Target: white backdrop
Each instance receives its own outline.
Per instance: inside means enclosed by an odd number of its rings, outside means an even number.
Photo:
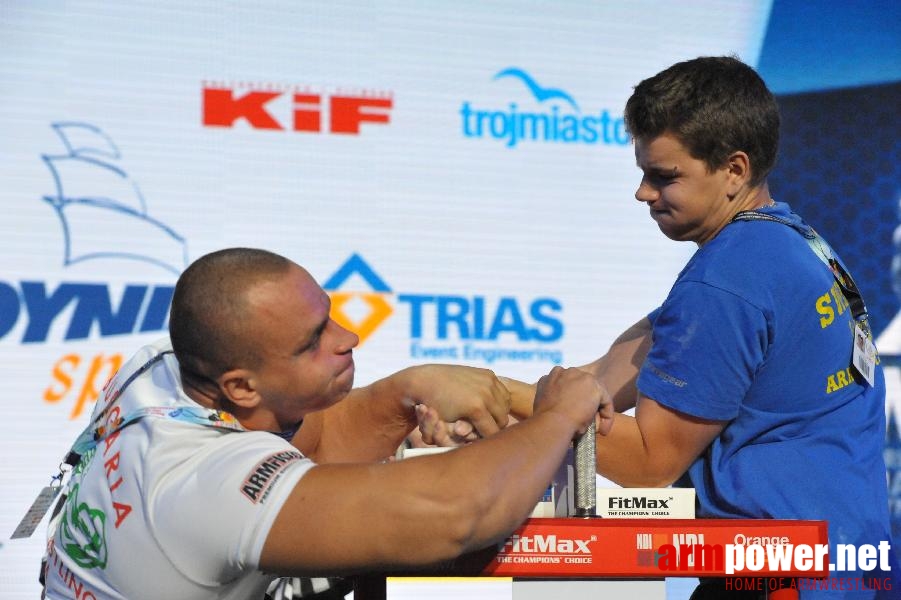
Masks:
[[[359,385],[411,363],[441,361],[488,366],[503,374],[534,380],[558,362],[572,366],[595,359],[621,330],[655,307],[694,248],[667,241],[632,195],[640,177],[621,125],[622,108],[634,84],[678,59],[731,52],[754,65],[771,5],[765,1],[731,2],[728,11],[715,1],[657,2],[456,2],[9,2],[0,5],[0,345],[5,420],[0,448],[0,597],[34,599],[45,526],[29,540],[9,540],[10,534],[81,428],[103,383],[122,358],[165,332],[165,311],[176,276],[190,261],[212,250],[241,244],[275,250],[306,266],[333,295],[341,313],[366,338],[356,354]],[[513,121],[522,124],[524,134],[510,140]]]

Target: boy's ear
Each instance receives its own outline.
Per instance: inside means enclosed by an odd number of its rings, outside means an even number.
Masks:
[[[751,178],[751,164],[748,155],[742,151],[735,151],[728,158],[727,163],[729,183],[727,192],[730,198],[735,197],[743,187],[745,187]]]

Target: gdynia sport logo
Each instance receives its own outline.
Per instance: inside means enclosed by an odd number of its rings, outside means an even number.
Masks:
[[[614,116],[621,111],[612,111],[607,108],[583,110],[571,94],[562,89],[544,86],[525,70],[515,67],[508,67],[495,74],[494,81],[506,80],[519,81],[528,94],[519,101],[512,100],[502,107],[487,105],[465,99],[460,109],[462,133],[466,138],[503,140],[510,149],[522,143],[533,142],[611,146],[628,146],[629,140],[623,118]]]
[[[341,325],[357,334],[362,344],[395,313],[395,305],[405,307],[408,314],[409,354],[411,358],[475,361],[490,364],[499,360],[561,364],[563,360],[562,350],[555,344],[563,337],[562,304],[557,298],[545,297],[525,299],[511,296],[491,297],[484,295],[405,293],[394,293],[384,279],[356,252],[342,264],[322,285],[332,299],[331,317]]]
[[[111,136],[94,123],[62,121],[49,124],[61,143],[39,156],[48,170],[47,193],[40,197],[57,215],[63,242],[62,270],[75,265],[95,265],[101,281],[62,281],[37,272],[24,281],[0,280],[0,344],[47,344],[64,350],[50,369],[49,381],[41,394],[44,403],[71,406],[70,419],[76,419],[95,401],[105,381],[123,364],[122,352],[92,349],[78,344],[109,339],[113,347],[128,335],[161,334],[167,330],[168,312],[174,288],[174,279],[188,264],[186,239],[170,226],[156,218],[137,181],[126,170],[122,154]],[[118,264],[147,265],[154,281],[122,284],[105,280],[105,275]]]

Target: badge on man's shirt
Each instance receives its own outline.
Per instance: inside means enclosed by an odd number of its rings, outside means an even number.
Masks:
[[[24,516],[9,539],[27,538],[32,535],[40,523],[61,490],[61,486],[57,484],[44,487],[39,493],[35,500]]]

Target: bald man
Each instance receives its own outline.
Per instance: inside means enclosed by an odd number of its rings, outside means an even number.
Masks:
[[[611,404],[593,377],[578,370],[555,368],[538,385],[531,419],[505,429],[510,394],[489,370],[433,365],[406,369],[363,388],[353,389],[354,366],[352,350],[359,340],[329,317],[330,299],[303,268],[285,258],[262,250],[237,248],[211,253],[192,264],[178,280],[172,303],[169,338],[141,349],[108,384],[86,431],[73,446],[81,458],[68,485],[67,501],[50,526],[45,575],[47,598],[128,598],[147,597],[207,599],[260,598],[275,575],[328,575],[431,564],[500,541],[528,516],[558,467],[572,438],[595,420],[603,433],[611,423]],[[450,453],[394,463],[383,463],[419,421],[467,419],[482,435],[498,434]]]

